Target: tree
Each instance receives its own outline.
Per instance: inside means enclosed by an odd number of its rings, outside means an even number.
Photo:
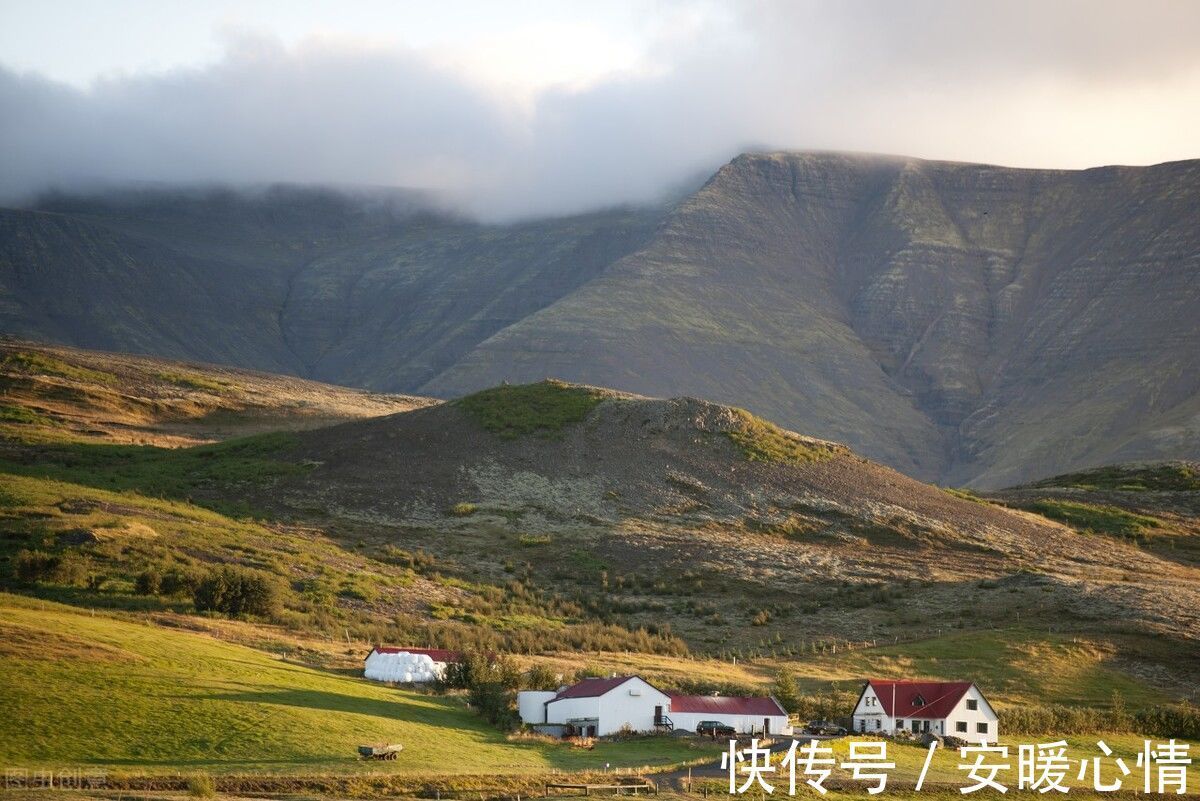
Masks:
[[[790,714],[798,711],[800,704],[799,694],[794,675],[785,668],[780,668],[776,673],[774,681],[773,694],[786,711]]]
[[[280,611],[282,590],[274,578],[256,570],[227,566],[211,572],[199,583],[194,592],[193,598],[197,611],[217,611],[232,617],[247,615],[270,617],[277,615]]]
[[[547,666],[539,664],[532,667],[525,675],[524,684],[525,689],[551,691],[557,689],[561,683],[558,675]]]

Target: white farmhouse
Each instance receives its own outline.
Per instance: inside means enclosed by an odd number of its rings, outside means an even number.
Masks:
[[[995,743],[998,737],[998,716],[975,684],[967,681],[939,682],[871,679],[864,687],[853,712],[853,728],[857,733],[891,733],[905,729],[916,734],[928,732],[941,736],[953,736],[972,742]]]
[[[518,709],[523,723],[564,735],[604,736],[626,729],[642,732],[658,730],[685,729],[694,731],[701,721],[716,721],[733,728],[740,733],[790,733],[787,714],[773,698],[672,695],[664,693],[638,676],[615,676],[607,678],[588,678],[557,691],[527,691],[518,694]]]
[[[424,683],[443,678],[448,664],[461,661],[461,654],[451,650],[402,647],[376,646],[366,658],[364,666],[364,678],[378,681],[404,683]]]

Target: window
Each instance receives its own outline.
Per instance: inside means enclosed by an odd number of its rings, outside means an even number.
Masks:
[[[875,724],[875,728],[878,730],[882,728],[882,723],[881,719],[877,718],[876,717]]]
[[[956,731],[960,733],[967,733],[968,729],[967,723],[963,721],[955,722]]]
[[[968,699],[966,703],[967,709],[973,711],[978,710],[978,701],[975,699]]]
[[[977,733],[986,734],[988,733],[988,722],[978,722],[977,725]]]
[[[925,706],[926,702],[922,695],[918,694],[913,700],[913,705],[918,707]]]

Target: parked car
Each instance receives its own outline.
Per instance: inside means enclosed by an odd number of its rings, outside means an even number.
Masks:
[[[720,721],[707,720],[701,722],[697,725],[696,732],[699,735],[706,735],[714,737],[723,736],[735,736],[736,732],[733,727]]]
[[[811,735],[843,736],[847,734],[847,729],[833,722],[820,720],[822,721],[811,721],[804,727],[804,732]]]

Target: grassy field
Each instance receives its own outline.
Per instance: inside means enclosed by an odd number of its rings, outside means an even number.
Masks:
[[[312,669],[197,633],[168,630],[11,595],[0,595],[0,707],[0,764],[32,767],[63,764],[100,765],[149,773],[181,771],[311,773],[374,770],[428,773],[522,773],[553,768],[574,770],[612,766],[666,765],[705,756],[706,751],[669,737],[600,744],[590,751],[560,744],[525,740],[511,741],[467,710],[459,698],[420,694],[374,684],[350,675]],[[404,743],[405,750],[396,762],[366,764],[355,760],[355,745],[383,741]]]

